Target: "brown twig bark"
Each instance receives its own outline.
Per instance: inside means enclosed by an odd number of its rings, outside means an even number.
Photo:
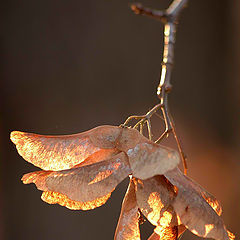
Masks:
[[[158,104],[154,107],[146,114],[142,116],[131,116],[125,121],[124,125],[128,124],[132,119],[136,119],[140,121],[133,127],[135,128],[140,127],[140,131],[142,131],[142,127],[145,122],[147,125],[149,135],[149,139],[152,140],[152,135],[150,117],[159,109],[161,109],[165,124],[165,130],[161,136],[156,140],[156,143],[160,142],[163,138],[168,136],[171,132],[174,135],[183,164],[185,175],[187,172],[187,166],[186,159],[180,139],[177,134],[175,125],[172,117],[170,113],[168,102],[168,95],[172,88],[171,82],[170,83],[174,60],[174,50],[176,30],[178,19],[181,12],[185,6],[188,0],[174,0],[169,7],[165,10],[156,10],[142,6],[141,4],[137,3],[131,5],[131,9],[137,14],[147,16],[160,21],[164,24],[164,47],[162,63],[161,74],[160,81],[157,90],[157,95],[160,101],[160,104]]]

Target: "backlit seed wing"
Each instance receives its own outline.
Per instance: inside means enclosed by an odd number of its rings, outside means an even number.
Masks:
[[[126,155],[123,153],[119,153],[112,158],[107,160],[90,165],[85,166],[77,168],[73,168],[69,170],[64,170],[56,172],[54,171],[41,171],[29,173],[24,175],[22,179],[25,184],[34,183],[38,189],[45,192],[53,192],[61,194],[60,198],[63,199],[62,195],[66,195],[68,199],[75,201],[84,203],[89,202],[95,201],[96,199],[103,198],[113,191],[118,184],[131,173],[128,161]],[[50,198],[44,197],[44,200]],[[47,194],[51,196],[49,197],[53,196],[49,193]]]
[[[229,240],[228,234],[225,227],[222,219],[217,214],[214,210],[206,201],[202,196],[201,192],[200,192],[194,188],[196,187],[188,177],[184,176],[180,170],[176,168],[175,169],[164,174],[170,182],[177,187],[178,191],[177,195],[173,203],[174,209],[178,217],[179,224],[183,224],[193,233],[201,237],[211,238],[221,240]]]
[[[178,236],[178,228],[177,226],[169,227],[163,227],[159,226],[154,229],[154,233],[147,239],[150,240],[177,240]]]
[[[171,205],[176,193],[175,193],[173,185],[167,181],[167,179],[163,175],[159,175],[152,178],[146,180],[134,179],[134,181],[138,206],[143,214],[149,221],[151,223],[156,226],[161,226],[165,227],[172,226],[177,226],[177,221],[175,213]]]
[[[202,186],[197,183],[192,179],[184,175],[185,178],[189,180],[189,184],[201,195],[214,210],[219,216],[222,214],[222,208],[219,201],[211,194],[205,190]]]
[[[127,192],[123,201],[121,212],[116,230],[114,240],[140,240],[140,236],[139,223],[138,219],[139,219],[138,207],[137,204],[135,191],[134,186],[132,179],[131,178],[130,183]]]
[[[152,177],[157,175],[161,175],[170,170],[175,169],[179,162],[179,154],[175,150],[167,148],[163,146],[158,145],[147,140],[144,142],[138,143],[135,147],[128,149],[127,153],[132,171],[134,177],[144,180]]]
[[[147,239],[150,240],[161,240],[160,237],[157,233],[153,232],[152,235]]]
[[[182,234],[186,231],[186,227],[182,224],[180,225],[178,225],[178,238],[180,238]]]
[[[43,192],[41,197],[43,201],[44,201],[50,204],[58,204],[62,206],[64,206],[72,210],[90,210],[100,206],[106,203],[106,201],[110,198],[111,194],[111,193],[108,194],[102,197],[96,199],[92,201],[84,202],[75,201],[68,198],[66,195],[55,192],[47,191],[45,192]]]
[[[115,145],[115,142],[121,130],[119,127],[111,126],[101,126],[85,132],[77,134],[61,136],[49,136],[39,135],[31,133],[27,133],[16,131],[12,132],[10,137],[13,143],[16,144],[16,147],[19,153],[24,159],[38,167],[42,168],[44,170],[55,170],[53,171],[69,169],[76,165],[81,163],[93,154],[102,157],[105,153],[106,157],[111,155]],[[100,155],[98,153],[99,151],[104,149]],[[95,157],[95,162],[100,158]]]
[[[186,229],[183,225],[178,225],[180,226],[166,227],[156,227],[153,233],[148,239],[149,240],[157,240],[168,239],[170,240],[175,239],[173,240],[180,238],[180,236],[184,233]]]
[[[222,208],[220,202],[211,194],[204,189],[201,185],[197,183],[192,179],[182,173],[179,168],[177,168],[167,173],[166,172],[166,177],[170,180],[171,177],[171,183],[173,184],[179,182],[180,180],[179,176],[180,176],[187,181],[189,186],[190,186],[198,192],[207,202],[214,210],[219,216],[222,214]]]

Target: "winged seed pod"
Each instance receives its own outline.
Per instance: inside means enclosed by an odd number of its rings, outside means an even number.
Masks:
[[[152,177],[157,174],[162,174],[171,169],[175,168],[179,162],[178,152],[156,144],[150,141],[134,129],[111,126],[101,126],[79,134],[63,136],[46,136],[15,131],[11,133],[11,139],[15,144],[20,155],[26,160],[34,165],[43,169],[44,171],[33,172],[24,175],[22,179],[25,184],[34,183],[39,190],[43,191],[42,199],[49,203],[57,203],[72,209],[92,209],[105,203],[117,185],[130,174],[141,179],[146,179]]]
[[[194,234],[200,237],[217,239],[218,240],[231,240],[235,238],[231,232],[227,231],[221,217],[222,210],[219,202],[209,193],[191,179],[183,174],[177,167],[161,176],[159,175],[146,180],[142,180],[134,178],[131,179],[128,190],[124,199],[118,224],[115,235],[115,240],[140,240],[140,234],[138,224],[138,213],[137,209],[156,227],[153,234],[147,240],[174,240],[181,236],[186,229],[190,230]]]
[[[39,190],[43,191],[41,199],[50,204],[59,204],[73,210],[86,210],[93,209],[102,205],[108,200],[117,185],[130,174],[130,184],[123,203],[121,213],[115,235],[115,240],[140,240],[139,221],[139,210],[156,228],[148,240],[166,239],[176,239],[187,229],[199,236],[223,240],[235,238],[226,229],[220,216],[222,211],[219,203],[212,195],[208,193],[200,186],[187,177],[176,167],[179,162],[178,153],[171,149],[155,144],[143,136],[135,129],[112,126],[101,126],[82,133],[64,136],[46,136],[15,131],[11,133],[11,139],[16,145],[18,152],[24,159],[43,170],[25,174],[22,179],[25,184],[34,183]]]

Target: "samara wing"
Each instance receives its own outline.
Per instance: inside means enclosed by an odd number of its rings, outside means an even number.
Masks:
[[[143,215],[148,219],[150,223],[156,226],[168,227],[169,226],[177,226],[177,221],[175,213],[172,207],[172,203],[176,194],[173,185],[167,182],[167,179],[163,175],[159,175],[152,178],[146,180],[134,179],[135,188],[137,201],[139,207]]]
[[[177,195],[173,203],[174,210],[178,216],[179,224],[183,224],[193,233],[201,237],[210,238],[221,240],[228,240],[229,238],[228,233],[221,218],[202,196],[202,190],[197,189],[195,184],[190,181],[188,177],[184,176],[182,172],[177,168],[164,174],[171,183],[176,186],[178,190]]]
[[[69,169],[82,162],[93,154],[97,154],[94,158],[95,162],[100,159],[108,157],[115,151],[115,142],[121,130],[119,127],[111,126],[101,126],[85,132],[71,135],[55,136],[47,136],[30,133],[27,133],[16,131],[11,132],[11,141],[16,144],[16,147],[20,155],[26,160],[36,166],[44,170],[51,170],[55,171]],[[98,154],[100,150],[102,153]]]
[[[192,179],[182,173],[179,168],[177,168],[165,174],[166,177],[170,180],[172,184],[174,184],[178,185],[181,178],[185,183],[199,193],[207,202],[214,210],[219,216],[220,216],[222,212],[222,208],[220,203],[212,194],[208,192],[199,184]]]
[[[169,227],[165,227],[159,226],[154,229],[154,233],[147,239],[150,240],[177,240],[178,236],[178,228],[177,226]]]
[[[134,177],[144,180],[152,177],[157,175],[161,175],[170,170],[175,169],[179,162],[179,153],[174,150],[154,143],[149,141],[149,140],[145,138],[134,147],[129,149],[127,153]]]
[[[120,216],[116,230],[114,240],[140,240],[139,219],[138,207],[137,204],[135,191],[134,186],[132,179],[131,178],[128,189],[122,204],[122,207]]]
[[[168,227],[164,227],[158,226],[155,228],[153,234],[147,239],[150,240],[164,240],[162,239],[169,240],[175,240],[179,238],[180,240],[181,235],[185,232],[186,228],[185,229],[184,225],[180,225],[178,226]]]
[[[111,193],[120,182],[129,175],[131,171],[129,165],[126,155],[124,153],[120,153],[109,159],[93,164],[68,170],[56,171],[41,171],[25,174],[22,179],[25,184],[34,183],[40,191],[44,191],[43,196],[43,200],[52,203],[57,203],[61,204],[64,200],[66,202],[70,200],[82,203],[89,203],[104,198],[109,197]]]
[[[222,214],[222,208],[220,202],[210,193],[205,190],[202,186],[197,183],[192,179],[186,176],[182,176],[190,181],[188,181],[188,182],[206,201],[214,210],[219,216]],[[178,171],[180,171],[179,168]]]

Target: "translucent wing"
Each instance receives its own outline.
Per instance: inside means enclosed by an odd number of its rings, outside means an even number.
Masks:
[[[222,212],[222,208],[220,202],[211,194],[205,190],[202,186],[197,183],[192,179],[182,173],[178,168],[175,169],[166,174],[166,177],[170,180],[172,184],[176,183],[180,181],[180,178],[185,179],[185,184],[187,181],[188,186],[191,186],[191,188],[195,189],[207,202],[214,210],[219,216],[220,216]]]
[[[145,138],[141,138],[144,139],[134,147],[129,149],[127,153],[131,167],[133,171],[133,176],[140,179],[144,180],[152,177],[157,175],[161,175],[170,170],[175,169],[179,162],[179,154],[175,150],[167,148],[151,142]]]
[[[170,182],[177,187],[178,191],[177,195],[173,203],[173,206],[178,216],[179,222],[183,224],[193,233],[199,236],[208,238],[212,238],[222,240],[228,240],[229,238],[223,222],[221,218],[217,214],[214,210],[206,201],[202,196],[202,189],[199,193],[199,188],[196,189],[196,186],[188,177],[184,176],[180,170],[176,168],[175,169],[164,174]]]
[[[11,140],[16,146],[19,153],[24,159],[38,167],[42,168],[44,170],[55,170],[53,171],[69,169],[76,165],[81,163],[95,153],[95,162],[102,159],[98,156],[105,158],[111,155],[115,147],[115,142],[120,132],[120,128],[113,126],[101,126],[79,134],[60,136],[46,136],[16,131],[11,133]],[[100,150],[102,152],[98,154]]]
[[[154,229],[154,233],[147,239],[150,240],[176,240],[178,237],[178,228],[177,226],[169,227],[163,227],[159,226]]]
[[[64,206],[72,210],[90,210],[100,206],[104,204],[110,198],[111,194],[111,193],[108,194],[102,197],[96,199],[92,201],[84,202],[76,201],[69,199],[66,195],[55,192],[47,191],[48,192],[43,192],[41,197],[43,201],[44,201],[50,204],[58,204],[62,206]]]
[[[117,240],[140,240],[140,236],[139,223],[138,219],[139,217],[138,208],[136,200],[136,196],[133,182],[130,179],[130,183],[127,192],[123,201],[120,217],[118,223],[116,230],[114,239]]]
[[[196,191],[200,193],[200,194],[214,210],[219,216],[222,214],[222,208],[220,203],[213,195],[208,192],[200,185],[194,181],[190,178],[184,175],[185,178],[189,180],[189,184],[191,184],[191,185]]]
[[[160,240],[160,237],[157,233],[153,232],[152,235],[147,239],[150,240]]]
[[[85,203],[85,205],[94,204],[99,207],[99,202],[103,204],[110,194],[121,181],[128,176],[131,172],[127,158],[124,153],[119,153],[112,158],[104,161],[99,162],[94,164],[68,170],[64,170],[56,172],[54,171],[41,171],[25,174],[22,179],[25,184],[31,183],[35,183],[38,189],[45,192],[42,197],[43,200],[52,203],[58,203],[67,207],[76,203],[70,203],[69,200],[77,202],[81,204]]]
[[[135,182],[136,195],[138,206],[143,214],[153,225],[166,227],[171,226],[177,226],[177,221],[175,213],[171,205],[176,194],[173,185],[167,181],[165,177],[161,175],[148,179],[143,181],[135,178],[134,184]]]
[[[153,233],[148,239],[149,240],[163,240],[161,239],[170,240],[174,240],[180,238],[180,237],[186,229],[183,225],[178,225],[180,226],[166,227],[162,227],[160,226],[156,227]]]

